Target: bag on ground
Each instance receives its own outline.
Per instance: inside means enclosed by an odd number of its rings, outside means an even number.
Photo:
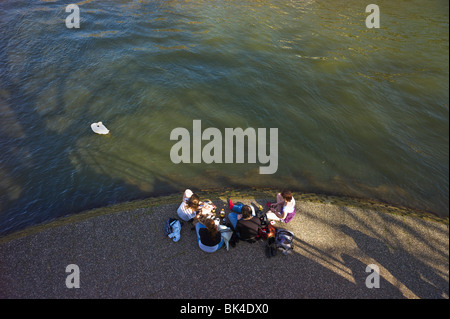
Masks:
[[[286,255],[290,253],[294,248],[293,242],[294,234],[294,233],[288,230],[282,228],[278,228],[276,232],[275,239],[275,243],[276,247],[280,250]]]
[[[179,220],[175,218],[170,218],[165,222],[164,227],[164,234],[170,238],[172,238],[174,242],[176,242],[180,239],[181,235],[180,236],[181,228],[181,224]]]

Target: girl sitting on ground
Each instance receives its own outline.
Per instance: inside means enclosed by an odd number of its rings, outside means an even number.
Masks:
[[[178,216],[184,221],[188,222],[192,222],[194,217],[198,214],[200,207],[201,204],[199,196],[191,191],[190,189],[186,189],[186,190],[183,195],[183,200],[179,207],[177,211]]]
[[[266,205],[270,208],[270,212],[267,212],[266,216],[270,220],[278,221],[282,222],[287,223],[291,221],[295,215],[296,211],[296,207],[295,200],[292,195],[290,191],[285,190],[277,194],[277,199],[276,203],[269,203]]]
[[[209,218],[200,218],[198,223],[196,224],[197,238],[199,246],[202,250],[209,253],[213,253],[222,247],[224,241],[214,220]]]

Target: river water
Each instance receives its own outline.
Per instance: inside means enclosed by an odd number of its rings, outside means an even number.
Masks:
[[[72,1],[7,1],[0,2],[0,234],[95,207],[148,196],[182,191],[186,188],[203,189],[214,187],[258,187],[289,188],[295,191],[329,193],[371,198],[433,212],[448,217],[449,131],[449,5],[447,0],[378,0],[381,28],[368,29],[365,23],[369,1],[353,0],[266,0],[79,1],[81,28],[66,28],[66,6]],[[169,155],[176,141],[170,139],[171,130],[181,127],[193,132],[193,120],[201,120],[202,128],[216,128],[222,132],[227,128],[278,128],[278,168],[275,174],[259,174],[260,163],[173,163]],[[93,133],[89,125],[101,120],[111,132],[107,137]]]

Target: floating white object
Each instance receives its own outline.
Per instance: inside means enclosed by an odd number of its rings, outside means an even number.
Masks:
[[[103,122],[99,122],[97,123],[92,123],[91,126],[92,129],[95,133],[100,134],[108,134],[109,132],[109,130],[101,123]]]

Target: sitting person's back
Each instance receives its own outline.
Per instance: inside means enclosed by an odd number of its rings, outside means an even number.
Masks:
[[[200,240],[203,245],[211,247],[219,244],[221,240],[221,236],[220,232],[215,232],[213,233],[206,228],[202,228],[200,229],[199,230],[199,234]]]
[[[254,216],[250,216],[250,217],[251,218],[247,219],[245,217],[237,222],[236,229],[237,233],[238,233],[240,238],[244,240],[251,240],[256,238],[258,234],[258,231],[261,226],[261,221],[258,217]]]
[[[224,241],[223,240],[217,226],[212,219],[205,219],[197,223],[196,227],[199,246],[203,251],[211,253],[217,251],[222,245]]]
[[[183,220],[186,221],[192,221],[193,219],[197,214],[201,203],[199,199],[199,196],[191,191],[192,190],[187,189],[184,193],[183,196],[183,200],[179,207],[177,211],[178,216]]]
[[[243,205],[241,211],[242,215],[241,216],[235,213],[230,213],[229,218],[236,232],[240,239],[249,241],[254,239],[257,237],[259,229],[261,226],[261,220],[254,215],[254,211],[251,206]]]

